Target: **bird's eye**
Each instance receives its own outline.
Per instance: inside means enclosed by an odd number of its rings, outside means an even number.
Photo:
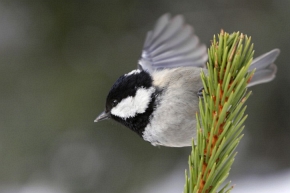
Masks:
[[[112,101],[112,107],[115,107],[117,105],[118,101],[116,99]]]

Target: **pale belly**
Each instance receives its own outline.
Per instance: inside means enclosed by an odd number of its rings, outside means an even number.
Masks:
[[[185,68],[184,67],[175,69],[167,70],[163,77],[153,73],[154,85],[164,88],[164,93],[160,97],[160,102],[153,114],[152,119],[145,129],[143,136],[144,139],[152,143],[152,145],[159,145],[175,147],[191,146],[192,142],[192,138],[196,138],[196,114],[198,111],[198,100],[197,92],[202,86],[202,82],[200,78],[200,68],[189,67]],[[159,77],[155,79],[154,77]]]

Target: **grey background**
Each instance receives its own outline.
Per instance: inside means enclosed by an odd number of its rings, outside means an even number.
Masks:
[[[183,175],[191,148],[177,148],[153,147],[128,129],[112,121],[107,121],[96,124],[92,121],[104,108],[106,95],[114,81],[121,75],[135,69],[141,50],[146,32],[152,28],[156,20],[164,13],[183,14],[187,22],[194,26],[196,33],[208,47],[213,36],[223,29],[228,32],[239,31],[252,36],[256,56],[275,48],[281,48],[281,54],[277,60],[278,70],[277,77],[273,82],[252,88],[253,94],[247,103],[249,117],[246,122],[245,135],[238,149],[238,154],[229,178],[235,183],[236,179],[245,178],[250,175],[270,175],[290,169],[290,160],[289,93],[290,87],[289,67],[290,1],[282,0],[248,0],[242,1],[219,0],[215,1],[173,0],[88,0],[84,1],[72,0],[55,1],[43,0],[36,1],[28,0],[0,0],[0,166],[0,192],[7,192],[112,192],[140,192],[177,171],[172,177],[173,181],[184,181]]]

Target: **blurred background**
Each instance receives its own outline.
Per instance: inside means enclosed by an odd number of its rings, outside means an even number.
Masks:
[[[251,36],[255,46],[255,57],[274,48],[281,48],[281,53],[276,62],[278,66],[278,74],[273,82],[252,88],[253,94],[249,100],[247,112],[250,116],[246,122],[245,135],[238,148],[238,154],[229,178],[236,186],[234,192],[242,191],[251,192],[256,187],[268,187],[273,184],[277,193],[285,185],[289,191],[290,171],[290,90],[289,61],[290,1],[258,0],[233,1],[229,0],[208,1],[182,0],[177,1],[171,0],[59,0],[0,0],[0,166],[0,192],[9,193],[85,193],[182,192],[184,183],[184,170],[188,168],[187,161],[191,148],[177,148],[155,147],[144,141],[130,130],[112,121],[97,123],[92,122],[104,108],[106,95],[114,81],[121,75],[134,69],[139,58],[146,32],[152,29],[156,20],[164,13],[183,14],[187,22],[194,26],[196,33],[208,47],[213,35],[219,33],[221,28],[228,32],[239,31]]]

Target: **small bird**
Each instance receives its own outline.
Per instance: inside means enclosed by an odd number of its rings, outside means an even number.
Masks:
[[[200,76],[201,69],[206,72],[205,64],[208,58],[206,45],[200,43],[191,26],[185,23],[183,18],[180,14],[172,18],[168,13],[159,18],[153,30],[148,32],[143,49],[142,54],[136,69],[119,77],[110,90],[107,96],[105,110],[94,120],[97,122],[110,118],[120,123],[129,128],[154,146],[158,145],[172,147],[178,147],[191,146],[192,142],[192,138],[196,138],[196,123],[195,114],[199,111],[198,104],[199,99],[203,85]],[[256,71],[248,86],[269,82],[274,79],[277,69],[276,65],[273,63],[280,52],[279,48],[273,50],[254,59],[249,69],[251,71],[256,68]]]

